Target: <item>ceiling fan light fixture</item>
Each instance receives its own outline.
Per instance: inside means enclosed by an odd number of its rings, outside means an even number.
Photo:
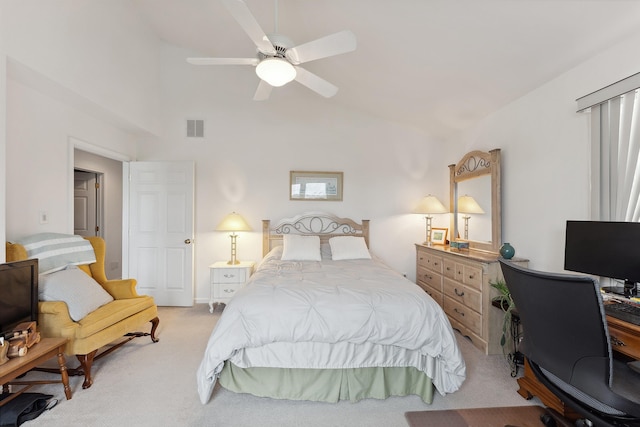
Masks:
[[[264,80],[272,86],[277,87],[283,86],[296,78],[296,70],[292,64],[283,59],[274,57],[272,58],[267,58],[261,61],[256,67],[256,73],[260,79]]]

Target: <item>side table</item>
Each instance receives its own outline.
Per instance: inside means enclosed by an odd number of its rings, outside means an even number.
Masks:
[[[13,395],[1,401],[0,406],[5,404],[34,385],[43,384],[62,383],[64,388],[65,395],[67,400],[72,399],[72,394],[69,385],[69,379],[64,354],[65,346],[68,340],[65,338],[43,338],[40,342],[34,345],[30,348],[25,356],[10,359],[7,363],[0,365],[0,382],[3,392],[8,392],[8,385],[24,385],[25,387],[13,393]],[[26,373],[40,364],[50,359],[56,355],[60,370],[61,380],[19,381],[11,381]]]
[[[246,261],[235,264],[229,264],[224,261],[219,261],[209,266],[210,270],[210,275],[211,295],[209,303],[211,314],[214,310],[214,305],[221,303],[227,304],[236,291],[243,287],[252,274],[255,262],[251,261]]]

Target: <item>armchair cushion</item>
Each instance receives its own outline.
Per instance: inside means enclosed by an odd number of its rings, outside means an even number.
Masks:
[[[65,269],[48,274],[40,275],[39,280],[39,299],[42,301],[62,301],[66,303],[68,307],[70,317],[75,321],[79,321],[87,315],[102,306],[110,302],[114,299],[102,286],[91,277],[75,266],[69,266]]]

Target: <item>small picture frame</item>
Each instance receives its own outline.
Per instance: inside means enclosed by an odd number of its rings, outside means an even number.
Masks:
[[[448,228],[432,228],[431,231],[431,243],[434,244],[441,245],[445,245],[447,240]]]

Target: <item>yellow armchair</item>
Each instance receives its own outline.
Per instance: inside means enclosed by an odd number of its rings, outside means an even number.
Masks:
[[[158,341],[155,335],[159,322],[157,307],[152,297],[136,294],[136,279],[107,280],[104,270],[106,244],[101,237],[86,237],[94,249],[96,262],[78,267],[94,279],[115,299],[93,311],[80,320],[75,322],[70,316],[67,304],[62,301],[39,301],[38,329],[43,337],[63,337],[69,340],[65,349],[66,355],[75,355],[81,364],[78,368],[68,370],[69,375],[84,375],[83,388],[89,388],[93,382],[91,368],[94,360],[106,355],[135,337],[150,336],[153,343]],[[14,243],[6,243],[6,257],[8,262],[27,259],[27,251],[22,245]],[[151,323],[151,333],[133,332],[144,326],[147,322]],[[120,342],[97,354],[101,348],[124,337]]]

